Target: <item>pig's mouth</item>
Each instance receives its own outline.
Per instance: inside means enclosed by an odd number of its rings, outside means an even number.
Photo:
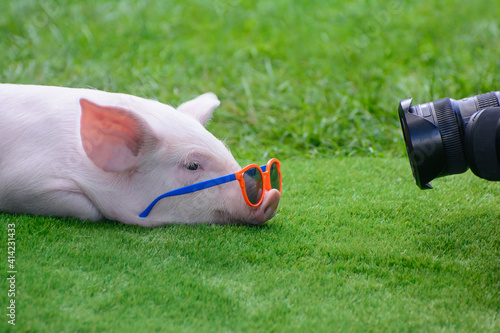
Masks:
[[[214,223],[219,224],[243,224],[247,223],[231,214],[228,211],[216,209],[215,211],[214,209]]]
[[[232,213],[227,210],[217,209],[214,212],[215,223],[228,224],[243,224],[260,225],[273,218],[276,214],[280,199],[280,192],[274,189],[265,193],[264,199],[261,205],[253,208],[248,206]]]

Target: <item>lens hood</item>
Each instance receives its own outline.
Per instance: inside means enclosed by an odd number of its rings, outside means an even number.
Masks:
[[[440,175],[445,170],[446,164],[443,145],[439,129],[434,123],[410,112],[412,99],[410,98],[400,102],[398,111],[410,163],[415,181],[418,187],[422,189],[433,189],[429,182]]]

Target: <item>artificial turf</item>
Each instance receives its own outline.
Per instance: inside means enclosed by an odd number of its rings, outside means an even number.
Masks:
[[[436,331],[493,332],[498,330],[500,301],[500,236],[499,187],[469,174],[436,180],[434,191],[421,191],[413,184],[406,160],[397,158],[340,158],[311,160],[289,160],[284,163],[284,191],[278,215],[262,227],[206,225],[191,226],[181,225],[150,229],[110,222],[92,223],[75,220],[1,214],[2,225],[15,223],[17,239],[17,330],[24,332],[99,332],[110,331],[133,332],[186,332],[201,331],[224,332],[273,331],[277,332],[360,331]],[[6,252],[5,229],[0,251]],[[10,328],[4,319],[0,324],[2,331]],[[7,294],[2,292],[0,300],[5,304]]]

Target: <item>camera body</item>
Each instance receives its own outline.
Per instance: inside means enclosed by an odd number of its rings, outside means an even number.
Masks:
[[[465,172],[469,167],[479,177],[493,181],[500,181],[500,91],[492,92],[458,100],[447,98],[412,106],[412,98],[402,100],[399,104],[399,116],[410,163],[416,183],[421,189],[431,189],[429,182],[435,178]]]

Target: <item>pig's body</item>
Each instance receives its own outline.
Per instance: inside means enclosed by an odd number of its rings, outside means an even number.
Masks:
[[[125,223],[152,226],[174,223],[263,223],[274,216],[279,202],[279,192],[274,190],[265,193],[263,205],[254,209],[245,204],[237,181],[189,194],[161,200],[146,219],[138,216],[158,195],[177,188],[238,171],[240,167],[222,142],[209,133],[203,126],[219,103],[214,94],[205,94],[180,106],[177,110],[165,104],[128,95],[110,93],[94,90],[39,86],[0,84],[0,211],[56,216],[70,216],[91,220],[110,219]]]

